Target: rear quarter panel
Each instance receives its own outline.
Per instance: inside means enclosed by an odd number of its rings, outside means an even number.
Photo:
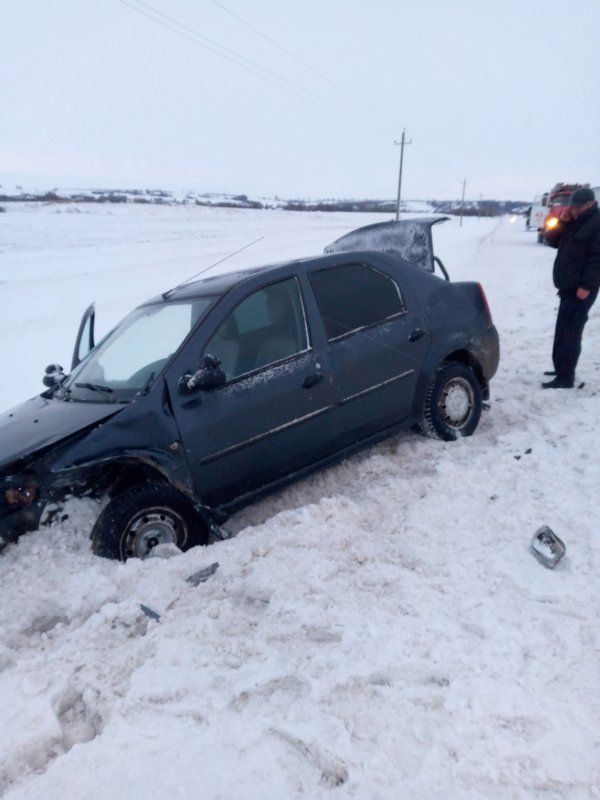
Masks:
[[[429,325],[431,346],[424,362],[416,402],[421,407],[432,375],[440,364],[454,356],[469,363],[479,376],[485,396],[489,395],[489,382],[496,372],[499,364],[499,339],[496,329],[491,320],[480,286],[474,282],[446,282],[439,280],[436,284],[420,282],[418,294],[423,313]]]

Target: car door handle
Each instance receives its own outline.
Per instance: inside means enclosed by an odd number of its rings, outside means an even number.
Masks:
[[[417,341],[424,336],[426,332],[422,329],[420,328],[416,328],[410,333],[409,338],[408,336],[410,342],[415,342]]]
[[[302,385],[306,389],[310,388],[320,382],[324,377],[322,373],[314,373],[309,375],[303,380]]]

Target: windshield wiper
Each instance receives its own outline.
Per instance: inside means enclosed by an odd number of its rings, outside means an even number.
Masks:
[[[87,389],[93,391],[108,393],[114,393],[112,388],[101,385],[88,382],[76,382],[74,387]]]
[[[145,396],[148,392],[156,376],[156,372],[152,371],[141,390],[139,392],[140,395]]]

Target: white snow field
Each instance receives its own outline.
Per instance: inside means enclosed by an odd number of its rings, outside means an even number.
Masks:
[[[544,391],[539,385],[550,359],[556,300],[550,277],[554,253],[525,230],[523,219],[453,219],[433,229],[436,249],[454,279],[482,281],[501,337],[501,366],[491,386],[491,406],[473,437],[446,444],[409,431],[239,513],[230,522],[236,538],[183,554],[167,549],[145,561],[111,562],[91,555],[88,536],[98,509],[92,501],[71,502],[68,519],[26,536],[0,554],[0,794],[7,800],[176,800],[346,800],[554,800],[600,798],[600,522],[600,318],[598,306],[591,311],[578,372],[579,389]],[[316,253],[346,231],[390,216],[140,206],[9,205],[0,218],[0,410],[41,391],[44,366],[56,360],[68,368],[80,314],[95,299],[100,335],[137,303],[165,290],[260,237],[260,241],[216,267],[215,272]],[[566,543],[567,553],[554,570],[544,568],[530,552],[531,539],[545,523]],[[218,561],[219,568],[196,587],[185,578]]]

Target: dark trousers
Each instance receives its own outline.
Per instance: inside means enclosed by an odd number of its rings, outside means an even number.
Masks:
[[[588,318],[588,313],[597,297],[598,290],[592,291],[586,300],[581,300],[576,297],[576,290],[559,291],[560,303],[556,323],[552,358],[558,380],[572,385],[575,378],[575,370],[581,351],[581,344],[583,331]]]

